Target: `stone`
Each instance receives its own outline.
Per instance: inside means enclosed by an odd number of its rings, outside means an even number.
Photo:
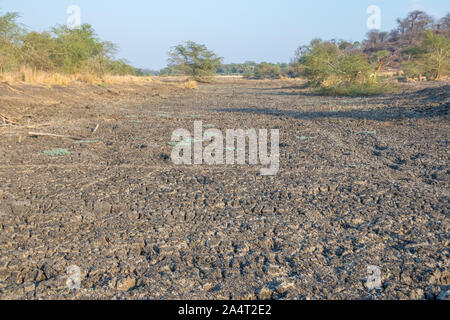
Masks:
[[[112,212],[112,208],[111,204],[105,201],[96,201],[94,204],[94,212],[99,215],[106,215],[111,213]]]
[[[32,282],[28,282],[24,283],[24,291],[25,293],[34,292],[35,290],[35,284]]]
[[[283,282],[282,284],[277,287],[277,291],[281,294],[284,294],[291,290],[293,290],[295,288],[295,284],[291,282]]]
[[[272,296],[272,292],[268,287],[264,287],[259,291],[258,296],[258,298],[261,300],[267,300],[271,298]]]
[[[203,285],[203,289],[206,291],[209,291],[215,286],[211,283],[206,283]]]
[[[116,287],[119,291],[128,291],[136,286],[136,279],[128,277],[126,278],[125,278],[118,280]]]
[[[424,297],[424,291],[421,289],[416,289],[412,291],[411,290],[410,297],[410,298],[416,300],[423,299]]]
[[[267,271],[270,276],[272,277],[276,277],[280,276],[282,272],[281,271],[280,267],[279,267],[275,265],[271,265],[270,267],[269,265],[268,271]]]
[[[448,300],[450,297],[450,291],[443,291],[437,296],[437,300]]]

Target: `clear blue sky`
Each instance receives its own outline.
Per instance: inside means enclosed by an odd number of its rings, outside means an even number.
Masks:
[[[297,47],[317,37],[325,39],[338,38],[349,40],[361,40],[367,32],[366,22],[368,17],[366,10],[369,5],[378,5],[381,9],[381,30],[389,30],[394,27],[396,18],[405,16],[410,11],[417,9],[424,10],[438,18],[444,16],[450,9],[450,0],[257,0],[130,0],[126,1],[108,0],[0,0],[1,11],[15,11],[22,14],[21,21],[31,29],[42,31],[56,24],[65,24],[69,15],[65,12],[70,4],[78,5],[81,9],[82,23],[90,23],[102,39],[112,41],[120,46],[118,57],[125,58],[137,67],[159,69],[166,66],[168,49],[173,46],[189,39],[204,44],[224,58],[226,63],[248,61],[289,62]]]

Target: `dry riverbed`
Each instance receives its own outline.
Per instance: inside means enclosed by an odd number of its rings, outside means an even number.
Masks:
[[[0,299],[7,299],[334,299],[445,299],[450,286],[449,249],[449,105],[450,87],[448,83],[426,84],[405,84],[401,94],[367,98],[324,97],[312,95],[298,83],[290,81],[255,81],[222,80],[190,90],[176,84],[155,84],[99,87],[83,85],[56,87],[0,85],[0,163]],[[193,131],[194,121],[201,121],[205,126],[220,129],[280,129],[280,171],[274,176],[260,176],[260,166],[245,165],[195,166],[175,166],[171,160],[171,134],[177,127]],[[72,266],[80,267],[80,291],[67,288],[67,269]],[[367,289],[368,266],[376,266],[381,272],[381,287]]]

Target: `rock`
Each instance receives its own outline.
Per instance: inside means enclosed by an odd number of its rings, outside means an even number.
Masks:
[[[132,211],[128,213],[128,218],[131,220],[139,220],[141,216],[138,211]]]
[[[4,258],[1,260],[0,261],[0,271],[6,271],[8,266],[10,262],[8,259]]]
[[[262,300],[266,300],[270,299],[272,295],[272,291],[267,287],[263,287],[259,292],[258,295],[258,299]]]
[[[0,216],[8,216],[13,214],[12,210],[11,206],[10,206],[5,203],[0,203]]]
[[[206,291],[209,291],[215,286],[211,283],[206,283],[203,285],[203,289]]]
[[[293,290],[295,288],[295,284],[291,282],[283,282],[279,287],[278,285],[277,290],[280,294],[284,294],[291,290]]]
[[[106,215],[111,213],[112,212],[112,208],[111,204],[105,201],[96,201],[94,204],[94,213],[98,214],[99,215]]]
[[[437,300],[449,300],[450,296],[449,292],[450,292],[450,291],[442,291],[437,297]]]
[[[45,280],[46,278],[45,279],[45,274],[40,270],[39,270],[36,276],[35,281],[40,282]]]
[[[411,290],[410,297],[411,299],[416,300],[423,299],[424,297],[424,291],[421,289],[416,289],[412,291]]]
[[[4,270],[0,270],[0,283],[6,281],[4,280],[8,279],[9,275],[9,271],[8,273],[6,269]]]
[[[443,285],[450,285],[450,270],[445,270],[441,272],[440,270],[436,270],[432,276],[430,280],[431,285],[432,284]]]
[[[219,201],[215,203],[213,207],[216,208],[222,209],[226,207],[226,204],[222,201],[219,200]]]
[[[136,279],[128,277],[126,278],[120,279],[117,283],[116,288],[120,291],[128,291],[136,286]]]
[[[411,278],[409,274],[407,272],[403,272],[401,275],[401,277],[400,277],[402,282],[405,283],[409,283],[411,282]]]
[[[240,292],[235,295],[233,295],[233,300],[249,301],[254,300],[255,300],[255,296],[254,293],[250,292]]]
[[[272,277],[276,277],[280,276],[282,272],[281,271],[280,267],[279,267],[276,265],[272,265],[268,267],[267,273]]]
[[[24,283],[24,291],[25,293],[34,292],[35,290],[35,284],[32,282],[28,282]]]
[[[169,161],[170,158],[169,155],[165,154],[166,153],[161,153],[159,157],[160,159],[161,160],[165,162]]]

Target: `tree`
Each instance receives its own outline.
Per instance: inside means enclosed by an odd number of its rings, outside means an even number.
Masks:
[[[411,55],[414,57],[412,62],[404,64],[404,66],[408,74],[412,76],[424,75],[433,80],[439,80],[444,75],[448,75],[450,68],[450,38],[439,34],[431,30],[424,31],[424,39],[420,47],[414,47],[409,50]]]
[[[262,63],[257,65],[252,72],[249,72],[244,75],[245,78],[254,79],[280,79],[282,74],[281,71],[280,64],[278,65],[264,62]]]
[[[55,26],[51,31],[37,32],[27,32],[18,21],[19,15],[15,13],[7,13],[0,16],[0,71],[16,71],[23,67],[51,72],[74,73],[83,72],[98,75],[106,73],[123,75],[127,74],[138,75],[138,71],[123,60],[115,60],[114,55],[117,50],[117,46],[110,42],[100,40],[91,26],[86,23],[77,29],[72,30],[65,26]]]
[[[16,65],[20,62],[20,54],[19,50],[20,46],[20,38],[24,31],[22,27],[17,21],[19,17],[19,13],[11,12],[0,16],[0,71],[3,71],[4,68],[10,68]]]
[[[315,39],[311,41],[310,45],[300,47],[297,51],[297,60],[301,67],[301,72],[309,81],[311,85],[318,87],[327,83],[339,81],[337,78],[339,73],[340,73],[338,64],[339,62],[339,57],[343,55],[342,50],[332,41],[323,41],[319,39]]]
[[[440,19],[436,27],[437,31],[449,37],[450,37],[450,13],[446,13],[448,14],[441,19]]]
[[[387,32],[381,32],[377,30],[372,30],[367,33],[366,40],[363,41],[363,45],[365,49],[374,52],[382,50],[384,50],[386,46],[386,44],[389,38]]]
[[[22,39],[23,43],[22,50],[23,62],[28,65],[36,69],[47,71],[54,71],[56,67],[52,58],[56,53],[56,43],[49,32],[45,32],[41,33],[32,31],[26,34]]]
[[[54,57],[56,63],[64,73],[75,73],[80,71],[88,64],[89,60],[93,60],[101,57],[105,55],[105,47],[98,39],[92,27],[88,24],[83,24],[79,29],[70,29],[64,25],[55,27],[51,30],[56,37],[56,51]]]
[[[423,32],[433,26],[434,18],[422,11],[417,10],[409,13],[405,19],[397,19],[398,26],[396,30],[399,36],[399,44],[408,46],[415,45],[421,42],[423,38]]]
[[[221,65],[222,58],[217,56],[216,54],[208,50],[206,46],[189,41],[183,44],[173,47],[169,54],[169,67],[177,74],[187,75],[197,80],[201,80],[214,75],[217,70]]]
[[[300,47],[297,51],[297,67],[301,75],[305,77],[316,91],[323,94],[340,95],[372,95],[387,92],[391,88],[377,83],[376,74],[376,68],[370,64],[366,57],[361,51],[359,47],[348,42],[334,40],[330,41],[323,41],[319,39],[315,39],[307,46]]]

